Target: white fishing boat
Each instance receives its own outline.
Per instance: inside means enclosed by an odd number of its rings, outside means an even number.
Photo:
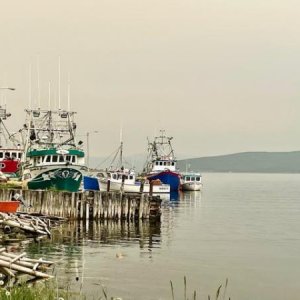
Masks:
[[[124,169],[123,150],[123,142],[121,141],[120,145],[115,152],[114,157],[110,165],[109,169],[103,170],[97,173],[97,176],[99,181],[100,191],[108,191],[106,190],[114,191],[120,191],[136,193],[142,192],[149,193],[151,189],[153,193],[170,193],[170,185],[166,184],[162,184],[159,180],[153,182],[150,187],[150,182],[146,178],[142,178],[139,180],[137,180],[135,172],[133,168]],[[113,165],[116,164],[116,166]]]
[[[202,177],[200,173],[194,172],[183,172],[185,173],[181,173],[181,189],[184,191],[197,191],[201,190],[202,186]]]
[[[136,180],[136,176],[134,170],[128,170],[119,170],[107,171],[99,172],[97,175],[99,179],[100,190],[103,191],[111,190],[112,191],[120,191],[136,193],[142,192],[149,193],[152,187],[152,193],[170,193],[170,186],[166,184],[162,184],[161,182],[157,181],[158,182],[153,182],[151,187],[149,181],[141,179],[140,181]]]

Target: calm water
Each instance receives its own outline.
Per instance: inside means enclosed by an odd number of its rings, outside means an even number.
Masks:
[[[228,296],[232,299],[300,299],[300,175],[238,174],[203,174],[204,187],[202,192],[192,192],[181,194],[177,200],[163,202],[161,223],[153,224],[116,223],[112,222],[79,224],[69,224],[56,233],[52,242],[44,241],[39,244],[30,244],[26,250],[33,255],[43,255],[58,262],[54,271],[58,276],[58,284],[65,287],[69,286],[78,291],[81,284],[85,293],[91,298],[102,294],[102,284],[107,289],[109,296],[118,296],[124,299],[171,299],[170,279],[174,283],[176,299],[183,299],[183,278],[186,274],[190,299],[193,291],[197,290],[197,299],[207,299],[208,294],[214,295],[218,286],[229,278]]]

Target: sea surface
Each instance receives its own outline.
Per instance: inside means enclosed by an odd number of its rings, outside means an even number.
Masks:
[[[99,299],[104,296],[103,291],[108,294],[108,299],[113,296],[123,299],[172,299],[170,280],[174,288],[175,299],[184,299],[184,275],[187,283],[187,296],[190,300],[195,290],[198,299],[207,299],[209,294],[214,299],[218,287],[228,279],[228,285],[225,299],[258,300],[300,299],[300,175],[288,174],[239,174],[227,173],[221,174],[203,174],[203,191],[181,193],[163,201],[161,222],[154,223],[100,222],[80,222],[65,225],[55,232],[52,239],[28,244],[26,251],[32,256],[41,256],[56,261],[54,272],[57,276],[57,286],[64,288],[70,288],[78,293],[85,293],[88,299]]]

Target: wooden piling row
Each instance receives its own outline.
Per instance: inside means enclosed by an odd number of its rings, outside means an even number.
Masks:
[[[0,189],[0,201],[10,200],[15,193],[22,194],[26,206],[20,206],[20,210],[27,213],[38,213],[43,215],[67,218],[75,220],[125,220],[159,219],[161,202],[159,196],[152,196],[148,194],[138,193],[107,192],[93,191],[87,191],[74,193],[54,191],[26,190]]]

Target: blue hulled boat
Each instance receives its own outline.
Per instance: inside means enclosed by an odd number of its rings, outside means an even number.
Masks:
[[[172,137],[165,136],[164,130],[161,130],[161,136],[155,137],[153,142],[148,144],[148,149],[149,153],[146,167],[145,167],[144,171],[148,180],[151,181],[158,180],[165,184],[170,184],[170,191],[178,191],[180,186],[180,175],[176,168],[176,160],[174,155],[174,151],[171,144]]]

